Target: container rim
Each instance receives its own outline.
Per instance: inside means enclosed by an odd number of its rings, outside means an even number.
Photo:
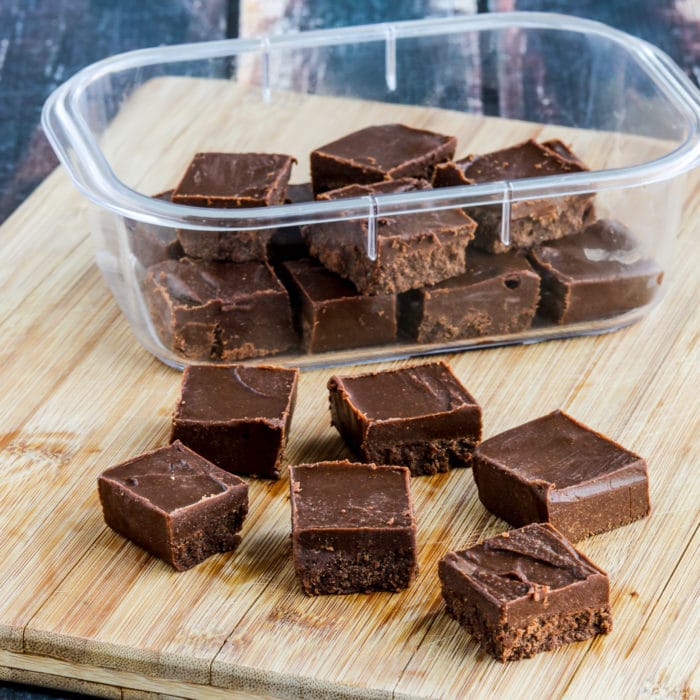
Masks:
[[[628,188],[668,180],[689,170],[700,162],[700,92],[672,59],[652,44],[599,22],[556,13],[528,12],[506,12],[353,26],[247,39],[231,39],[144,49],[114,55],[87,66],[57,88],[47,99],[42,110],[42,125],[53,148],[78,189],[93,202],[124,217],[164,226],[209,230],[228,228],[247,230],[412,213],[420,211],[512,202],[534,198],[543,199],[587,192]],[[80,98],[93,82],[111,73],[150,65],[217,58],[253,52],[269,54],[278,49],[330,45],[451,34],[468,31],[508,28],[538,28],[603,36],[630,52],[671,105],[685,118],[686,140],[668,154],[644,163],[628,167],[442,188],[436,190],[244,209],[210,209],[177,204],[147,196],[127,186],[115,174],[90,131],[79,107]]]

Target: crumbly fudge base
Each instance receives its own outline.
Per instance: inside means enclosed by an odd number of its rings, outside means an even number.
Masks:
[[[259,261],[266,260],[267,256],[268,245],[275,231],[274,229],[268,229],[256,231],[211,231],[189,230],[178,230],[178,240],[185,254],[198,259],[220,261],[240,262]]]
[[[295,552],[295,567],[303,589],[307,595],[320,595],[365,593],[381,591],[396,592],[407,588],[415,578],[417,571],[414,551],[399,548],[392,551],[384,552],[379,556],[370,551],[364,550],[353,552],[318,550],[303,550]]]
[[[171,564],[179,571],[190,569],[214,554],[233,551],[241,541],[241,537],[237,533],[241,530],[248,508],[242,507],[207,520],[206,529],[197,529],[187,537],[175,542],[172,551],[172,559]]]
[[[554,200],[538,200],[516,203],[511,214],[510,231],[510,246],[504,245],[500,240],[502,209],[500,205],[471,208],[464,211],[478,223],[473,243],[474,246],[491,253],[503,253],[512,248],[529,248],[542,241],[553,240],[580,232],[585,225],[591,221],[594,215],[594,208],[591,195],[580,195]],[[514,208],[519,205],[521,212]]]
[[[525,628],[512,628],[506,623],[493,624],[481,615],[476,605],[461,597],[453,595],[443,589],[448,614],[473,635],[484,649],[495,658],[502,662],[531,657],[541,652],[551,650],[567,643],[585,640],[600,634],[608,634],[612,629],[612,618],[610,607],[588,608],[567,614],[561,613],[540,615],[530,620]]]
[[[419,291],[411,291],[406,294],[406,298],[400,300],[399,323],[408,337],[417,342],[422,343],[449,341],[494,335],[505,335],[524,331],[530,327],[537,307],[537,299],[528,307],[522,309],[505,320],[498,318],[487,310],[458,307],[449,312],[434,312],[430,309],[426,310],[421,302]],[[457,313],[457,308],[461,308],[461,313]]]
[[[412,476],[429,475],[441,472],[446,472],[453,468],[467,467],[471,465],[473,449],[477,446],[474,441],[464,438],[427,441],[419,441],[411,443],[400,443],[384,446],[373,446],[363,445],[361,449],[363,459],[368,462],[409,467]]]

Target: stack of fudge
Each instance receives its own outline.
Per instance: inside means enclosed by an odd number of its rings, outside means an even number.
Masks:
[[[482,410],[445,362],[433,362],[386,371],[329,378],[330,419],[358,459],[289,466],[293,563],[303,590],[308,596],[404,590],[414,583],[418,570],[417,526],[411,491],[411,478],[471,466],[481,503],[515,528],[464,550],[448,552],[439,563],[438,576],[447,610],[493,656],[502,661],[525,658],[567,643],[610,632],[612,625],[608,576],[573,546],[572,542],[628,524],[650,513],[647,467],[644,459],[558,410],[482,441]],[[235,550],[248,510],[248,486],[242,477],[278,478],[295,402],[299,370],[269,366],[193,365],[184,372],[179,400],[172,417],[171,444],[110,468],[97,479],[104,517],[110,527],[179,570],[191,568],[213,554]]]
[[[641,252],[637,241],[621,222],[595,219],[594,195],[583,193],[551,199],[512,202],[507,222],[503,222],[501,204],[457,209],[428,210],[376,218],[376,260],[368,256],[368,220],[343,219],[298,227],[244,231],[179,229],[176,240],[165,240],[137,226],[132,248],[145,267],[144,295],[157,333],[166,346],[191,361],[233,361],[297,350],[315,353],[402,342],[441,343],[486,336],[497,337],[526,331],[537,317],[543,323],[577,323],[613,316],[649,304],[662,280],[662,271]],[[225,208],[276,206],[286,203],[389,195],[511,179],[575,173],[588,168],[561,140],[528,141],[497,151],[455,160],[456,138],[399,124],[367,127],[316,149],[310,155],[311,183],[288,185],[295,158],[287,155],[251,153],[198,153],[175,189],[157,196],[185,205]],[[504,244],[503,225],[508,229],[509,244]]]

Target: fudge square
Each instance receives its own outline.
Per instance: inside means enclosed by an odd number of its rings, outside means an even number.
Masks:
[[[531,139],[513,146],[482,155],[471,155],[458,161],[442,164],[436,167],[432,184],[436,187],[464,185],[486,182],[572,173],[588,170],[584,163],[561,141],[555,140],[538,143]],[[580,230],[583,225],[592,217],[593,205],[593,194],[585,194],[546,199],[530,200],[514,202],[511,207],[510,237],[512,248],[528,247],[540,241],[560,238]],[[468,212],[478,223],[474,245],[492,253],[504,253],[508,248],[500,240],[502,206],[498,204],[469,208]]]
[[[482,426],[481,408],[443,361],[354,376],[332,376],[328,383],[332,426],[336,427],[346,442],[364,461],[382,464],[397,464],[409,467],[412,475],[428,475],[470,465],[474,448],[480,442]]]
[[[317,262],[309,259],[303,259],[283,263],[297,324],[301,331],[303,347],[309,353],[320,352],[393,343],[397,340],[396,295],[386,294],[368,296],[359,294],[352,283],[331,272]]]
[[[173,202],[187,205],[218,208],[242,208],[278,205],[284,203],[292,165],[296,161],[293,157],[281,154],[255,153],[210,153],[197,153],[171,196]],[[269,241],[274,231],[270,229],[246,231],[212,231],[189,229],[181,229],[177,235],[186,255],[203,259],[242,262],[265,259]]]
[[[286,443],[296,398],[299,370],[268,366],[221,365],[192,365],[184,370],[180,398],[172,419],[171,441],[179,440],[227,472],[277,479],[280,472],[280,462]]]
[[[562,411],[553,412],[481,442],[474,452],[473,471],[480,499],[488,510],[515,526],[536,522],[549,522],[572,541],[616,528],[646,516],[650,511],[647,466],[642,458],[575,420]]]
[[[594,320],[620,314],[650,303],[658,292],[663,280],[663,271],[652,259],[644,255],[638,243],[627,227],[615,220],[601,219],[585,228],[582,232],[557,241],[542,243],[530,250],[529,259],[542,278],[542,291],[539,311],[541,315],[559,324]]]
[[[342,137],[311,152],[310,163],[312,184],[315,194],[353,184],[366,184],[385,180],[412,177],[430,179],[434,166],[453,157],[456,146],[455,137],[415,128],[400,124],[387,124],[368,127]]]
[[[521,529],[503,533],[467,550],[449,553],[440,561],[438,569],[441,586],[448,613],[473,635],[486,651],[502,662],[529,657],[573,641],[579,641],[610,632],[613,626],[609,598],[609,583],[607,575],[570,544],[557,530],[546,524],[532,524]]]
[[[181,571],[191,568],[213,554],[234,550],[240,541],[239,533],[248,510],[248,487],[243,480],[217,467],[179,442],[141,455],[105,471],[98,477],[98,492],[107,525],[142,548]]]
[[[436,283],[464,272],[467,246],[474,236],[476,223],[459,209],[452,210],[426,211],[402,215],[384,216],[377,218],[376,241],[376,260],[371,260],[367,254],[368,220],[345,220],[308,225],[302,229],[311,254],[330,270],[351,281],[361,294],[380,294],[404,292],[410,289]],[[405,178],[400,180],[361,186],[346,187],[326,194],[323,199],[340,199],[350,196],[366,196],[423,190],[428,186],[420,180]]]
[[[237,360],[282,352],[298,342],[293,328],[289,295],[270,266],[264,262],[237,263],[202,261],[186,258],[161,262],[149,268],[144,281],[144,295],[155,329],[165,346],[192,360]]]
[[[295,568],[305,593],[310,595],[363,593],[373,591],[398,591],[409,586],[417,572],[416,525],[413,513],[409,471],[403,467],[356,464],[346,461],[290,466],[290,479],[293,555]]]
[[[484,336],[517,333],[529,328],[538,306],[540,279],[524,256],[511,252],[493,256],[470,248],[467,257],[465,273],[428,287],[399,294],[399,325],[403,333],[419,343],[450,341]]]

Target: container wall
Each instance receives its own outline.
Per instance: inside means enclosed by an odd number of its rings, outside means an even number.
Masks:
[[[612,330],[639,318],[659,297],[679,220],[683,181],[679,178],[642,186],[598,190],[595,176],[566,195],[514,196],[511,181],[525,175],[498,173],[489,179],[502,182],[492,203],[454,202],[454,207],[433,211],[429,201],[408,214],[384,214],[382,191],[369,190],[353,193],[367,201],[367,217],[287,226],[284,202],[307,202],[338,183],[317,184],[309,153],[362,128],[396,123],[456,138],[456,147],[437,161],[487,154],[533,139],[571,149],[559,174],[632,168],[673,152],[686,138],[687,125],[647,66],[608,37],[572,32],[514,27],[500,30],[448,32],[433,36],[391,34],[358,43],[267,48],[233,57],[150,66],[104,75],[84,90],[79,102],[85,123],[115,175],[132,190],[153,197],[177,187],[196,152],[287,154],[295,159],[288,186],[272,203],[268,224],[242,228],[212,216],[203,230],[154,220],[131,220],[98,208],[92,221],[98,264],[141,343],[168,363],[271,359],[296,364],[325,364]],[[432,160],[404,192],[473,181],[437,182]]]

